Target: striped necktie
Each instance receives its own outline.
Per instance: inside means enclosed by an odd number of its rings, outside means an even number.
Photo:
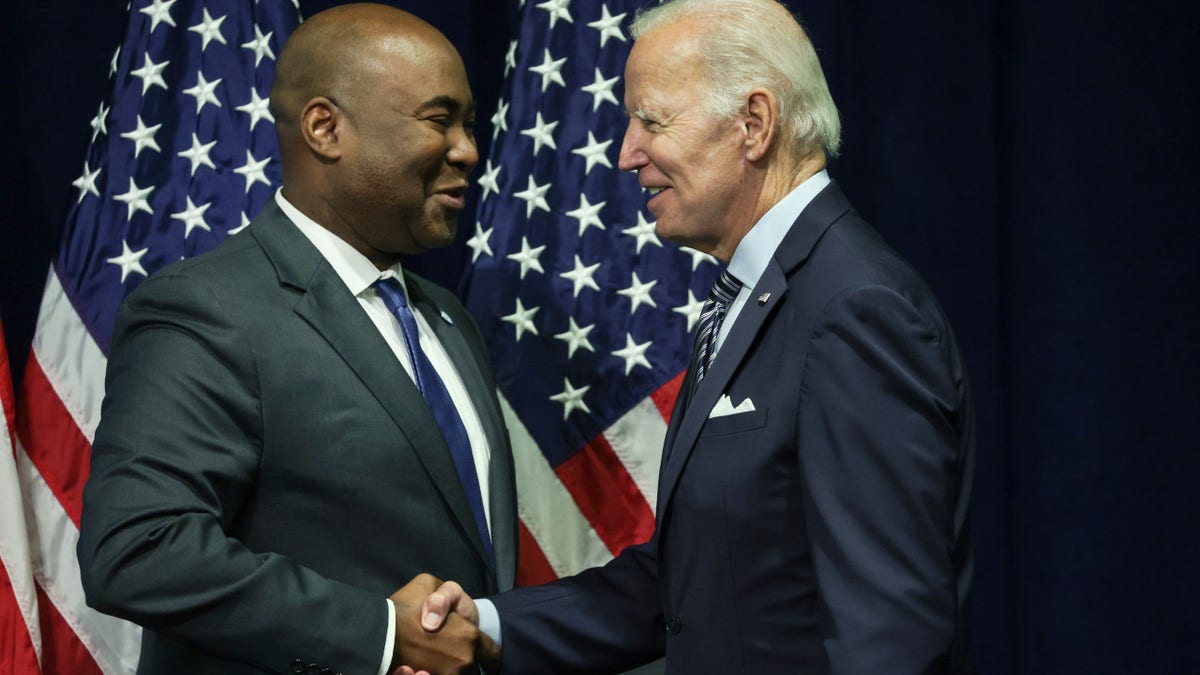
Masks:
[[[476,470],[468,436],[461,418],[440,376],[420,347],[417,325],[399,280],[392,277],[377,280],[373,285],[382,300],[399,322],[404,342],[412,362],[416,384],[441,429],[453,459],[487,555],[489,564],[493,564],[493,553]]]
[[[694,351],[693,362],[694,377],[692,391],[694,393],[715,357],[717,336],[729,306],[739,293],[743,284],[726,269],[720,275],[713,286],[701,312]]]

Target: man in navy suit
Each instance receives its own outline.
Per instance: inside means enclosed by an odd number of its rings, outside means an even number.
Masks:
[[[449,292],[403,269],[400,258],[451,243],[470,171],[477,162],[473,100],[462,61],[450,42],[428,23],[390,6],[351,3],[314,15],[294,32],[280,55],[270,100],[280,144],[284,186],[247,229],[213,251],[158,272],[127,298],[116,325],[101,420],[95,438],[77,551],[89,605],[144,626],[139,674],[388,673],[401,659],[437,663],[440,671],[474,662],[479,630],[464,621],[447,628],[462,656],[439,654],[417,622],[420,603],[437,585],[428,577],[400,586],[423,569],[456,579],[479,595],[511,589],[515,572],[517,530],[512,459],[485,347],[467,312]]]
[[[676,0],[642,13],[632,28],[636,40],[626,66],[625,104],[631,117],[620,155],[620,168],[638,172],[661,236],[712,254],[729,264],[702,316],[693,360],[670,421],[658,485],[657,529],[649,543],[627,549],[609,564],[541,587],[520,589],[475,603],[450,582],[426,602],[428,628],[451,610],[477,622],[500,642],[503,673],[615,673],[665,654],[667,673],[957,673],[969,671],[968,599],[973,569],[968,519],[974,450],[974,417],[965,368],[947,319],[919,275],[858,215],[825,170],[826,158],[838,149],[840,124],[814,49],[794,17],[774,0]]]

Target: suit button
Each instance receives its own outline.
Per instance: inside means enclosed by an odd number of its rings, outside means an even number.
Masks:
[[[682,622],[677,616],[671,615],[666,622],[666,629],[670,634],[675,635],[681,631],[682,627]]]
[[[297,658],[291,663],[290,672],[296,675],[301,675],[304,673],[305,667],[301,659]]]

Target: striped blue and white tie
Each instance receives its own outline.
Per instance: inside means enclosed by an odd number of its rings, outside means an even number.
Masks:
[[[693,364],[695,375],[692,388],[693,393],[705,375],[715,356],[717,338],[720,328],[729,306],[739,293],[743,284],[726,269],[720,275],[713,286],[701,312],[694,351]]]

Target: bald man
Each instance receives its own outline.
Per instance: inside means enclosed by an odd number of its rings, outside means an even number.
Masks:
[[[313,16],[296,30],[280,55],[271,101],[282,157],[283,187],[251,225],[210,253],[172,266],[148,279],[125,302],[116,326],[83,510],[78,552],[88,604],[145,627],[139,673],[388,673],[403,661],[437,672],[458,672],[487,641],[466,621],[453,625],[453,645],[429,642],[417,623],[417,605],[436,585],[432,576],[403,583],[425,569],[484,595],[512,587],[516,557],[515,493],[512,460],[484,345],[469,316],[451,294],[402,269],[399,259],[451,243],[476,154],[473,101],[461,59],[446,38],[422,20],[392,7],[344,5]]]

